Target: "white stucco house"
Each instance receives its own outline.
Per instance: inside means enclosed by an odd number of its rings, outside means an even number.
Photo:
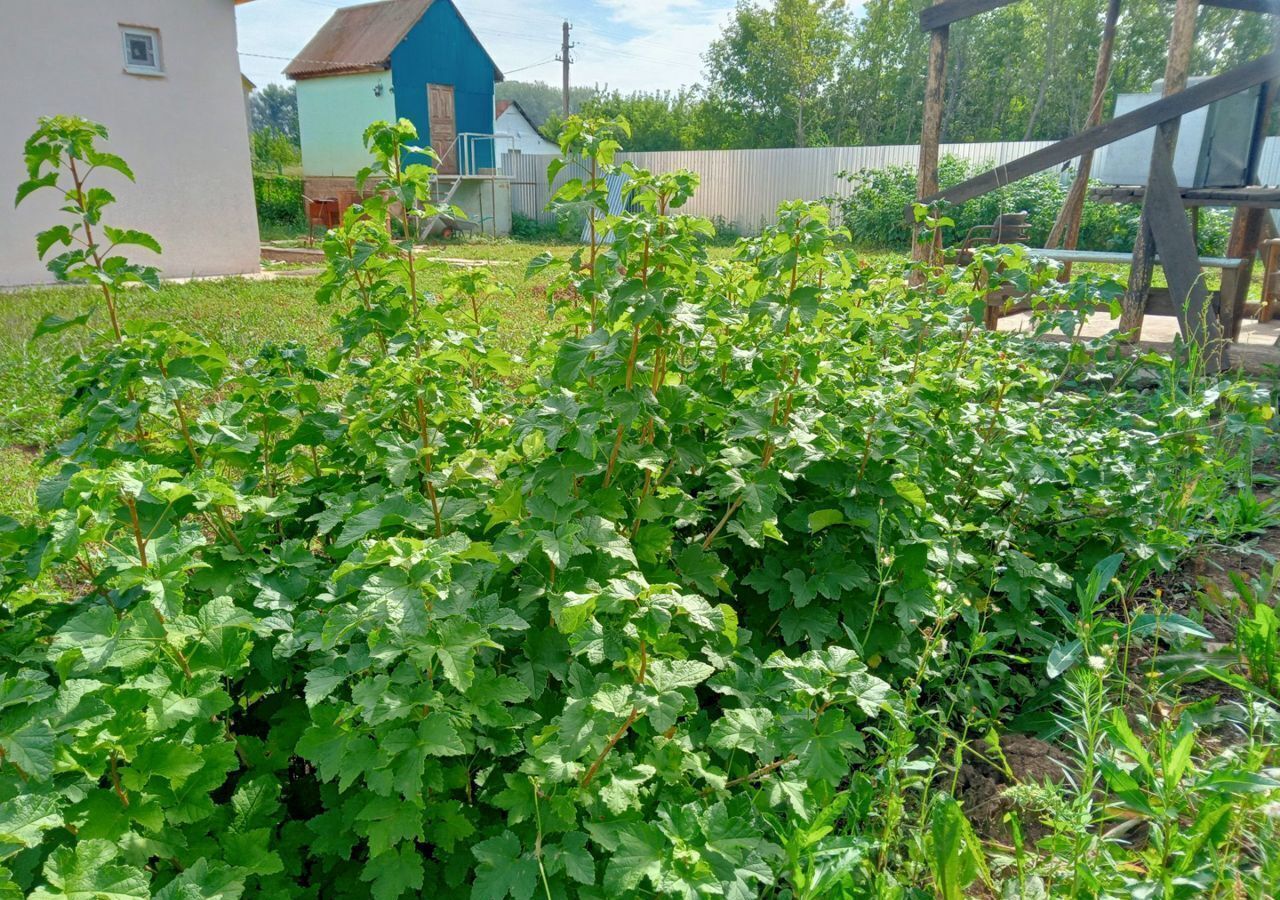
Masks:
[[[54,280],[36,254],[35,234],[61,220],[55,192],[38,191],[15,210],[13,200],[18,184],[26,178],[21,148],[41,115],[79,115],[106,125],[111,135],[105,148],[125,158],[136,175],[136,185],[114,172],[101,172],[97,184],[110,190],[119,201],[106,212],[107,223],[151,232],[165,250],[159,260],[139,248],[130,248],[133,259],[160,266],[164,277],[233,274],[259,270],[259,238],[253,191],[245,100],[237,53],[235,6],[251,0],[5,0],[0,11],[0,29],[11,36],[0,64],[0,238],[0,285],[32,284]]]
[[[511,137],[510,141],[502,140],[501,145],[524,154],[546,154],[559,155],[559,149],[557,145],[543,136],[519,103],[513,100],[499,100],[495,105],[495,132],[500,135]]]

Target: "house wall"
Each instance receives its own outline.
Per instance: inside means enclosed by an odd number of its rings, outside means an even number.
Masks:
[[[391,79],[386,71],[298,80],[297,86],[300,138],[304,176],[351,176],[370,163],[371,158],[363,146],[363,133],[374,121],[393,121],[397,118],[395,98],[391,90]],[[381,97],[374,94],[377,85],[382,85]]]
[[[259,249],[244,98],[237,56],[233,0],[44,0],[3,4],[4,32],[11,35],[0,63],[0,210],[0,286],[53,281],[35,250],[35,233],[65,219],[53,191],[39,191],[15,210],[11,204],[18,184],[25,179],[21,148],[41,115],[75,114],[103,123],[111,130],[107,149],[127,159],[137,177],[136,185],[112,171],[95,173],[96,183],[109,189],[120,201],[106,211],[106,223],[152,232],[166,251],[160,260],[140,248],[129,248],[134,260],[159,265],[167,277],[257,272]],[[125,72],[120,24],[158,28],[163,76],[132,75]]]
[[[460,16],[450,0],[436,0],[393,52],[391,58],[397,115],[415,123],[423,146],[430,144],[427,84],[450,84],[454,86],[457,133],[491,134],[494,130],[494,74],[493,63]],[[476,162],[479,167],[494,167],[493,142],[483,141],[476,146]]]
[[[513,104],[507,108],[495,121],[495,133],[512,136],[510,140],[504,139],[498,141],[499,151],[504,154],[511,149],[526,154],[557,154],[559,150],[558,146],[545,138],[537,130],[520,112]]]

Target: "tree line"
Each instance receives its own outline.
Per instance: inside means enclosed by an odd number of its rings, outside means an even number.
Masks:
[[[723,149],[914,143],[918,142],[929,36],[920,30],[917,16],[932,0],[868,0],[857,16],[843,0],[740,0],[731,19],[704,55],[704,83],[676,91],[577,90],[571,100],[575,112],[628,118],[634,133],[627,146],[634,150]],[[950,142],[1059,139],[1081,129],[1087,116],[1105,6],[1100,0],[1028,0],[951,25],[943,140]],[[1126,0],[1118,27],[1114,64],[1103,109],[1110,111],[1117,93],[1148,91],[1163,74],[1173,4],[1167,0]],[[1272,38],[1269,17],[1206,6],[1199,11],[1193,75],[1213,75],[1269,51]],[[560,90],[541,83],[507,82],[498,86],[499,96],[518,99],[549,135],[559,127]]]

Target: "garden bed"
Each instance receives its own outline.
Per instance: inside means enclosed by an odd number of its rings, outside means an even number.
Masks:
[[[587,246],[538,254],[517,291],[499,266],[447,267],[385,230],[391,197],[428,196],[430,170],[400,163],[416,139],[409,123],[375,125],[366,136],[377,188],[366,217],[334,231],[322,277],[247,296],[236,286],[163,288],[153,271],[69,247],[106,203],[60,181],[70,157],[102,160],[100,127],[51,119],[28,145],[31,190],[61,189],[74,216],[46,235],[67,278],[93,279],[97,293],[47,292],[27,373],[63,362],[58,422],[44,394],[13,424],[52,450],[35,509],[0,522],[0,893],[121,897],[266,896],[677,897],[1156,896],[1167,884],[1264,896],[1277,879],[1280,652],[1272,597],[1231,598],[1250,609],[1213,676],[1236,693],[1205,694],[1199,668],[1161,664],[1217,651],[1195,608],[1172,606],[1149,587],[1210,546],[1231,546],[1278,523],[1257,468],[1275,464],[1269,389],[1185,357],[1121,354],[1111,338],[1063,346],[1034,338],[1087,315],[1115,286],[1085,277],[1064,286],[1008,248],[983,249],[965,272],[861,260],[820,204],[784,203],[774,228],[713,254],[711,224],[680,214],[697,178],[629,170],[636,208],[610,217],[604,185],[624,125],[571,118],[563,141],[595,177],[565,183],[555,201],[596,225]],[[978,271],[1015,279],[1052,309],[1027,337],[977,327]],[[165,305],[176,296],[223,302],[216,324],[206,303]],[[462,244],[458,257],[517,252]]]

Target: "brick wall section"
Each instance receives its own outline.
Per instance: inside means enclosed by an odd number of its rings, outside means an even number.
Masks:
[[[311,199],[336,198],[342,193],[355,193],[355,177],[319,176],[304,176],[304,195]]]

